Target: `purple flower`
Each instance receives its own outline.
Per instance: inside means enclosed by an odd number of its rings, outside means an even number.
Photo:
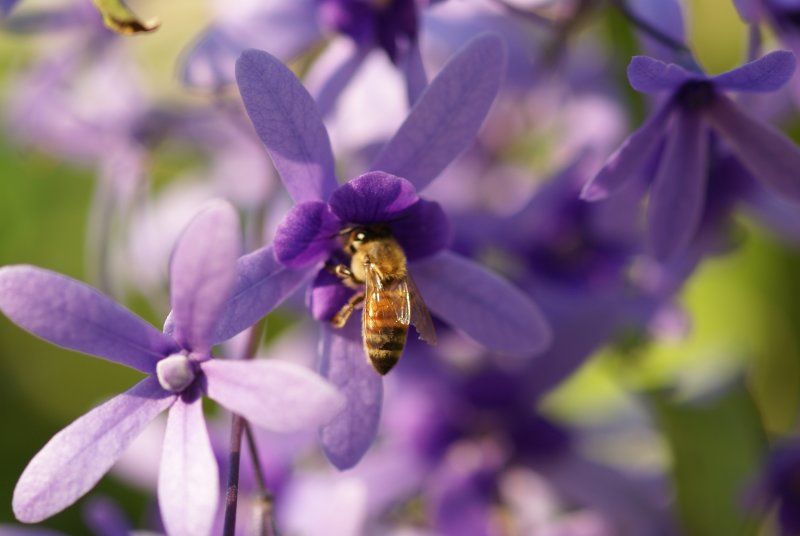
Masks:
[[[387,143],[371,167],[372,171],[338,187],[327,133],[309,95],[285,66],[268,54],[252,50],[244,53],[237,64],[237,78],[245,106],[290,195],[297,203],[277,231],[274,245],[240,259],[240,280],[226,316],[229,320],[216,334],[220,340],[237,333],[268,312],[302,284],[314,280],[309,302],[315,318],[327,320],[352,292],[322,268],[325,262],[346,257],[335,237],[344,225],[385,223],[405,250],[410,271],[430,311],[483,345],[500,352],[528,356],[545,349],[551,335],[537,307],[513,286],[467,259],[446,250],[449,226],[439,205],[420,198],[416,192],[425,188],[449,163],[471,143],[498,90],[503,73],[503,45],[497,37],[488,35],[476,38],[454,57],[427,89],[395,136]],[[322,331],[322,372],[348,396],[348,408],[321,431],[326,453],[337,467],[345,468],[357,463],[373,439],[379,419],[382,395],[382,380],[366,362],[356,324],[352,322],[342,332],[325,326]]]
[[[710,129],[729,145],[734,156],[763,184],[790,201],[800,202],[800,181],[796,177],[796,170],[800,168],[800,150],[775,128],[751,117],[725,95],[723,91],[760,92],[775,91],[787,82],[795,69],[795,58],[791,53],[779,50],[731,71],[712,77],[688,71],[675,64],[668,64],[643,56],[634,57],[628,68],[628,77],[633,88],[643,93],[670,92],[670,98],[610,158],[598,175],[582,191],[582,198],[592,201],[602,199],[644,175],[655,160],[655,169],[648,208],[648,229],[651,248],[658,258],[668,258],[685,249],[694,237],[703,216],[709,166]]]
[[[201,394],[205,394],[233,412],[240,413],[255,424],[279,432],[324,423],[342,409],[343,399],[327,382],[303,368],[270,361],[227,361],[211,359],[212,336],[235,280],[235,262],[240,246],[238,217],[231,206],[219,202],[201,213],[188,227],[176,246],[170,266],[174,333],[167,336],[91,288],[59,274],[26,265],[0,268],[0,308],[13,322],[41,338],[67,348],[102,357],[142,371],[149,376],[127,391],[87,413],[57,434],[28,464],[14,491],[13,507],[18,520],[35,523],[66,508],[93,487],[146,425],[163,411],[169,409],[159,476],[158,495],[163,519],[170,535],[208,534],[218,505],[218,471],[203,416]]]
[[[776,449],[770,456],[765,470],[758,487],[758,493],[770,501],[769,507],[777,505],[777,518],[782,536],[792,536],[800,533],[800,443],[795,439],[791,442],[783,445]]]

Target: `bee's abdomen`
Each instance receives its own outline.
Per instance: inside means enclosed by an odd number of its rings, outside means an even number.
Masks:
[[[367,355],[374,368],[381,374],[384,375],[390,371],[398,361],[402,353],[404,346],[408,329],[407,326],[393,322],[393,326],[381,326],[375,325],[365,331],[364,336],[364,344]]]

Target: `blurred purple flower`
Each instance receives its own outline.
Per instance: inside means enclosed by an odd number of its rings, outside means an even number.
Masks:
[[[646,93],[669,91],[670,99],[612,155],[601,171],[582,191],[582,198],[592,201],[603,199],[645,174],[649,164],[657,159],[648,208],[648,232],[651,249],[658,259],[669,258],[686,249],[696,234],[702,218],[708,180],[710,136],[709,127],[729,145],[735,157],[766,186],[791,201],[800,203],[800,183],[795,176],[800,166],[800,150],[787,138],[775,128],[751,117],[726,96],[722,91],[763,92],[775,91],[787,82],[794,71],[796,60],[790,52],[778,51],[731,71],[712,77],[690,72],[675,64],[667,64],[642,56],[634,57],[628,69],[629,82],[638,91]]]
[[[325,381],[304,368],[276,362],[213,360],[211,354],[212,337],[235,280],[235,262],[240,246],[238,217],[232,207],[221,202],[206,209],[191,223],[178,242],[171,261],[171,294],[174,328],[172,336],[161,333],[124,308],[77,281],[31,266],[11,266],[0,269],[0,309],[15,323],[34,334],[57,345],[105,358],[147,373],[148,377],[126,392],[97,407],[57,434],[28,464],[15,489],[13,507],[18,520],[37,523],[67,507],[95,485],[147,423],[164,410],[170,408],[162,455],[158,492],[163,521],[171,535],[196,535],[209,533],[218,505],[218,471],[203,417],[201,398],[203,393],[257,425],[281,432],[325,423],[343,407],[342,397]]]
[[[766,502],[765,506],[771,508],[777,505],[777,519],[781,536],[795,536],[800,533],[800,442],[795,437],[791,442],[781,445],[773,451],[767,461],[766,467],[755,492],[757,500]]]

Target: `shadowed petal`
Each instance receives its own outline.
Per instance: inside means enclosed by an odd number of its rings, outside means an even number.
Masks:
[[[701,115],[687,112],[678,112],[672,129],[668,136],[667,145],[651,190],[647,214],[650,244],[656,258],[660,260],[666,259],[682,251],[690,243],[696,232],[701,219],[705,196],[708,167],[707,158],[708,133],[702,122]]]
[[[219,484],[218,466],[211,445],[202,410],[202,398],[189,403],[179,398],[169,411],[159,472],[158,497],[161,514],[167,533],[171,536],[204,536],[210,533],[218,506]]]
[[[669,102],[665,104],[636,131],[627,138],[616,152],[611,155],[596,177],[585,185],[579,197],[587,201],[596,201],[601,200],[613,194],[625,185],[633,181],[651,157],[661,141],[672,111],[672,106]]]
[[[389,223],[392,234],[402,247],[409,261],[414,261],[434,254],[447,247],[450,243],[452,238],[449,220],[441,206],[437,203],[421,199],[399,218]]]
[[[109,359],[147,373],[154,372],[156,361],[178,349],[178,345],[171,339],[126,309],[90,287],[65,276],[35,267],[21,265],[0,268],[0,309],[11,320],[24,329],[59,346]]]
[[[667,63],[645,56],[634,56],[627,69],[628,78],[632,87],[639,92],[650,93],[676,89],[687,80],[694,79],[703,79],[701,75],[692,73],[675,64]]]
[[[395,218],[418,200],[414,186],[407,180],[379,171],[374,171],[362,175],[340,186],[332,195],[329,202],[331,209],[342,222],[363,224],[388,221]]]
[[[329,322],[336,313],[339,312],[356,291],[343,285],[340,278],[331,273],[326,270],[320,270],[318,273],[307,294],[307,302],[313,318],[323,322]]]
[[[706,117],[713,127],[733,148],[735,155],[750,172],[766,186],[781,195],[794,202],[800,202],[800,151],[794,143],[774,127],[751,117],[725,96],[719,95],[706,111]]]
[[[339,247],[337,240],[337,234],[341,227],[341,223],[331,211],[328,204],[318,201],[311,201],[298,204],[292,207],[277,229],[274,240],[275,257],[281,263],[290,267],[300,267],[315,263]]]
[[[549,346],[552,337],[551,330],[539,309],[526,295],[506,281],[488,271],[472,261],[449,251],[444,251],[431,258],[416,262],[410,268],[422,297],[428,307],[434,314],[487,348],[501,353],[528,356],[541,352]]]
[[[338,388],[347,400],[346,408],[320,431],[321,440],[325,454],[334,465],[341,470],[353,467],[363,456],[370,446],[376,434],[381,411],[383,392],[382,378],[367,361],[358,331],[360,323],[351,322],[340,331],[324,325],[322,329],[321,350],[321,373]]]
[[[185,347],[193,351],[204,352],[210,349],[213,341],[213,335],[221,313],[230,295],[236,276],[235,265],[240,252],[241,240],[238,216],[232,206],[224,202],[216,202],[192,220],[177,242],[170,265],[171,300],[175,339]]]
[[[265,247],[242,257],[236,262],[237,279],[231,296],[221,316],[213,342],[220,342],[230,338],[251,326],[280,304],[306,282],[311,280],[318,270],[319,266],[311,266],[300,269],[287,268],[275,259],[272,247]]]
[[[727,90],[747,92],[772,92],[778,90],[790,80],[795,70],[796,62],[794,54],[788,51],[775,51],[757,60],[711,78],[714,84]]]
[[[359,46],[351,39],[342,36],[339,40],[329,44],[316,60],[304,79],[305,84],[316,103],[320,116],[325,117],[332,111],[341,92],[353,78],[367,55],[372,49],[367,46]]]
[[[299,365],[273,360],[226,361],[220,360],[210,360],[202,364],[207,380],[207,395],[231,411],[240,414],[256,425],[271,431],[290,432],[325,424],[344,408],[345,399],[336,389],[317,374]]]
[[[111,467],[131,442],[148,423],[174,402],[176,396],[160,388],[155,376],[142,381],[125,393],[117,396],[81,417],[54,436],[34,457],[25,469],[14,491],[13,510],[18,520],[30,523],[38,522],[68,507],[93,487]]]
[[[332,154],[328,135],[312,98],[290,70],[278,60],[266,52],[251,49],[243,52],[236,64],[236,78],[245,107],[258,135],[267,148],[289,194],[297,203],[316,200],[326,200],[337,185]]]
[[[486,34],[473,39],[454,56],[425,90],[396,134],[387,144],[370,168],[380,170],[405,178],[412,182],[417,190],[421,190],[463,151],[471,145],[498,91],[505,72],[505,52],[502,40],[494,35]]]

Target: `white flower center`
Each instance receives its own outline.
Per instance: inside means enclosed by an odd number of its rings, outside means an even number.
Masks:
[[[156,367],[156,374],[160,384],[165,390],[172,392],[179,393],[186,389],[194,380],[196,376],[194,369],[191,362],[187,356],[180,354],[173,354],[159,361]]]

